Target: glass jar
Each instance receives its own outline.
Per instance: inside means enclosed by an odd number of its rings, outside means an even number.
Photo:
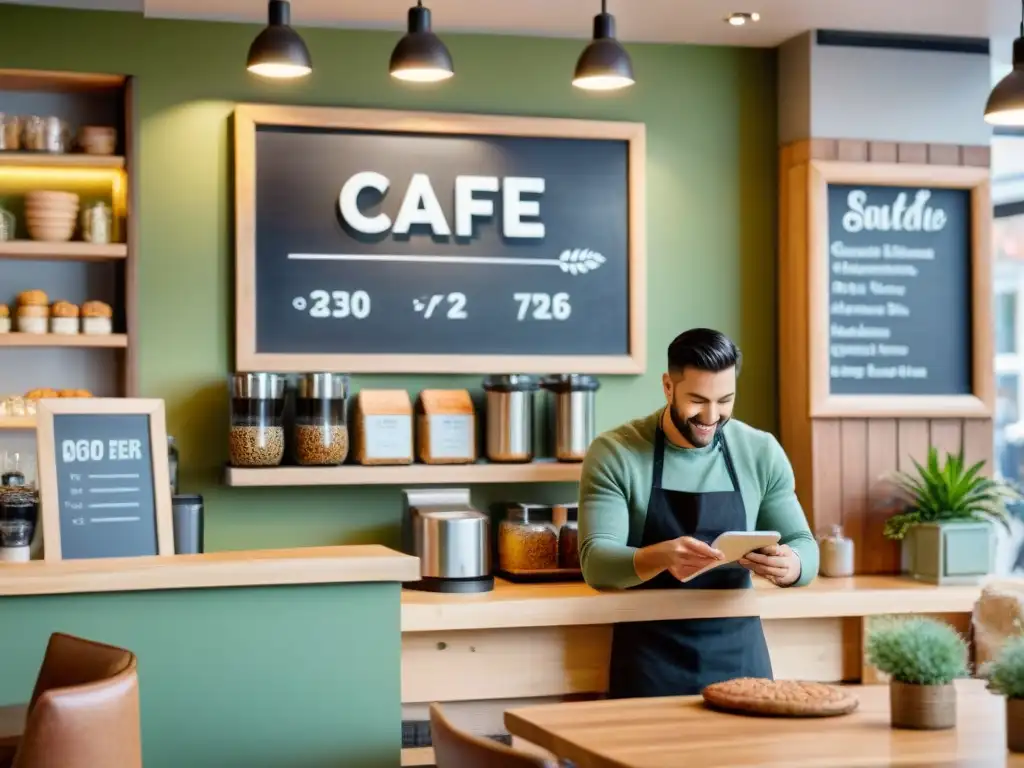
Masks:
[[[855,569],[854,542],[845,536],[841,525],[832,525],[828,533],[819,537],[820,564],[819,571],[821,576],[837,578],[853,576]]]
[[[21,147],[22,117],[10,114],[0,113],[0,150],[7,151],[18,151]]]
[[[298,464],[308,466],[332,466],[342,464],[348,455],[349,439],[347,424],[347,409],[348,377],[344,374],[322,373],[310,373],[302,376],[298,383],[295,413],[295,458]]]
[[[229,462],[236,467],[267,467],[279,465],[283,459],[285,444],[283,417],[285,402],[285,377],[274,373],[237,373],[230,378],[231,414],[229,440]]]
[[[578,535],[578,507],[576,503],[556,505],[554,515],[556,522],[560,522],[559,533],[559,569],[580,570]]]
[[[80,215],[82,236],[84,241],[95,244],[109,244],[112,240],[112,231],[113,225],[112,212],[110,206],[103,202],[96,202],[83,208]]]
[[[178,476],[179,454],[175,438],[169,434],[167,437],[168,459],[169,477],[171,493],[172,497],[178,494]]]
[[[499,569],[510,574],[527,574],[558,569],[559,545],[559,532],[553,521],[553,510],[549,505],[513,504],[508,506],[505,515],[498,528],[498,553]]]
[[[31,545],[38,519],[38,498],[31,490],[11,487],[5,489],[0,495],[0,562],[26,562],[30,560]]]

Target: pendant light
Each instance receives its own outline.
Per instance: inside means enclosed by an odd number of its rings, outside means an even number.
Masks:
[[[423,6],[422,0],[418,0],[417,5],[409,9],[407,32],[401,39],[393,50],[390,61],[390,75],[397,79],[413,82],[435,82],[451,78],[454,73],[452,58],[444,43],[431,31],[431,11]]]
[[[593,28],[593,39],[582,52],[577,62],[573,82],[573,86],[587,90],[614,90],[624,88],[634,84],[632,64],[628,53],[615,37],[615,18],[607,12],[607,1],[602,0],[600,13],[594,17]]]
[[[995,87],[990,94],[985,111],[985,119],[988,124],[1007,126],[1024,126],[1024,0],[1022,0],[1022,17],[1019,37],[1013,42],[1012,57],[1013,69]]]
[[[290,25],[290,3],[286,0],[269,0],[268,9],[268,25],[255,39],[249,48],[247,70],[261,77],[276,79],[291,79],[305,76],[311,73],[312,67],[310,54],[302,38]]]

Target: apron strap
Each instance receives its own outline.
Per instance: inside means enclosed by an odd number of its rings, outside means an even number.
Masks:
[[[665,449],[665,435],[661,425],[661,420],[664,416],[664,410],[659,420],[655,436],[653,469],[652,476],[652,489],[657,490],[661,490],[662,486],[662,479]]]
[[[717,436],[720,440],[724,459],[725,459],[727,469],[732,485],[734,491],[739,492],[740,489],[733,461],[728,447],[723,428],[721,426],[717,432]]]

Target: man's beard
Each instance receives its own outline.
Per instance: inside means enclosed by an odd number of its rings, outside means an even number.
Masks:
[[[689,444],[698,448],[710,445],[729,418],[720,417],[716,423],[714,431],[706,435],[700,435],[694,424],[703,424],[697,416],[688,420],[678,413],[674,407],[669,406],[669,412],[672,423]]]

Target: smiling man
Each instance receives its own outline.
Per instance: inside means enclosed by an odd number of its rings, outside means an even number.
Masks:
[[[818,549],[795,493],[793,470],[781,446],[773,436],[731,418],[741,357],[736,345],[719,331],[694,328],[679,335],[668,348],[668,371],[662,376],[666,407],[599,436],[592,444],[583,465],[579,514],[581,564],[586,581],[597,589],[734,589],[751,587],[750,571],[781,587],[807,585],[818,573]],[[772,668],[759,617],[619,623],[614,626],[608,695],[615,698],[697,694],[707,684],[743,676],[772,678]],[[722,564],[683,584],[681,580],[723,557],[709,545],[722,531],[779,531],[781,543],[749,555],[737,564]]]

